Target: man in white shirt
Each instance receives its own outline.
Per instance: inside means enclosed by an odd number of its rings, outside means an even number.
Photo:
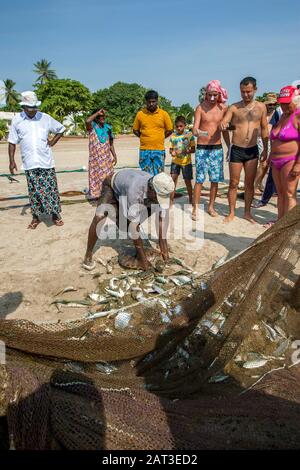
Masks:
[[[9,144],[9,167],[11,175],[17,168],[15,160],[16,145],[20,144],[22,162],[25,172],[27,180],[29,197],[33,219],[27,228],[31,229],[35,229],[40,222],[39,216],[44,215],[51,215],[55,225],[62,226],[63,222],[60,215],[61,210],[60,199],[51,147],[53,147],[61,137],[65,131],[65,127],[60,123],[47,114],[40,112],[38,109],[41,103],[34,92],[31,91],[21,92],[22,100],[20,104],[24,111],[14,117],[11,124],[8,140]],[[48,139],[49,133],[54,134],[52,139]]]

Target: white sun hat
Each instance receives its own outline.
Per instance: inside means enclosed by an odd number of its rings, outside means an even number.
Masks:
[[[20,102],[20,106],[37,107],[38,107],[41,105],[41,101],[39,101],[35,92],[31,91],[25,91],[21,93],[22,101]]]
[[[170,195],[175,189],[175,185],[173,179],[169,175],[164,172],[161,172],[153,177],[152,184],[157,196],[157,198],[159,205],[163,208],[168,208],[170,204]]]
[[[296,88],[300,87],[300,80],[295,80],[292,84],[292,86]]]

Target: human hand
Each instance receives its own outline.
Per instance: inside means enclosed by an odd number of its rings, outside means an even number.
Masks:
[[[265,162],[267,159],[268,153],[267,155],[267,150],[264,149],[261,154],[260,160],[261,162]]]
[[[17,166],[15,162],[16,161],[12,161],[11,163],[10,161],[9,168],[10,172],[13,176],[14,173],[14,169],[17,172],[18,171]]]
[[[300,176],[300,163],[296,162],[298,163],[295,163],[292,169],[289,174],[289,178],[292,179],[297,177]]]

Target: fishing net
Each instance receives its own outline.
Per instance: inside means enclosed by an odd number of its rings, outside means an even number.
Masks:
[[[0,430],[3,447],[22,449],[167,449],[300,448],[300,366],[296,348],[300,337],[300,292],[299,271],[300,210],[297,206],[284,218],[258,238],[247,250],[203,276],[190,275],[190,281],[154,293],[151,298],[117,308],[108,315],[100,313],[76,322],[37,324],[22,320],[0,320],[0,338],[6,345],[6,364],[0,367]]]

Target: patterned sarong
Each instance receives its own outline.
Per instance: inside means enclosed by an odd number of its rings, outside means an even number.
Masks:
[[[140,150],[139,161],[140,168],[144,171],[149,173],[153,175],[156,175],[164,170],[165,160],[165,150]]]
[[[113,162],[114,164],[114,159],[110,151],[110,144],[109,139],[104,143],[100,141],[94,129],[92,129],[89,134],[89,196],[92,198],[99,198],[101,193],[102,187],[103,182],[107,177],[112,175],[114,171]]]
[[[48,214],[59,216],[61,211],[60,198],[57,183],[56,173],[54,168],[49,169],[39,168],[28,170],[25,171],[27,180],[29,197],[32,214],[37,217],[45,214],[50,215]]]

